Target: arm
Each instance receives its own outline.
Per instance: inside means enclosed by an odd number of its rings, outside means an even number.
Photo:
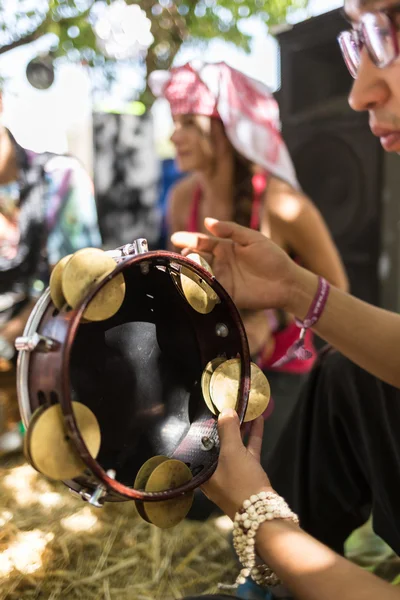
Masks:
[[[232,223],[208,219],[205,224],[212,235],[192,234],[184,232],[174,235],[174,242],[178,247],[194,249],[203,253],[212,266],[216,277],[227,290],[239,307],[256,309],[271,308],[281,308],[303,320],[306,315],[317,289],[317,276],[296,264],[288,258],[285,252],[259,233]],[[377,308],[333,287],[330,292],[325,309],[315,328],[320,336],[357,364],[379,378],[400,388],[400,356],[398,350],[400,338],[400,315]]]
[[[267,357],[272,354],[274,349],[274,340],[272,335],[269,321],[265,310],[253,311],[244,310],[242,309],[240,313],[246,331],[251,357],[263,351],[263,356]]]
[[[327,303],[323,313],[314,329],[320,336],[362,368],[386,382],[400,388],[400,357],[399,352],[400,330],[400,315],[373,306],[335,288],[331,288]],[[298,267],[294,275],[291,287],[292,291],[285,309],[300,318],[304,318],[313,299],[317,288],[317,277],[308,271]]]
[[[288,183],[272,177],[267,189],[265,207],[262,222],[261,232],[267,235],[269,218],[272,230],[276,229],[282,237],[286,247],[294,253],[303,267],[318,275],[322,276],[333,285],[348,292],[348,281],[344,267],[338,251],[325,222],[321,214],[314,204],[303,194],[295,190]]]
[[[343,600],[373,600],[377,598],[381,600],[400,600],[400,589],[390,585],[338,555],[300,529],[291,524],[276,520],[262,525],[257,537],[257,543],[258,551],[263,560],[273,569],[298,600],[335,600],[339,598]]]
[[[16,338],[22,335],[24,330],[30,314],[36,302],[36,299],[31,299],[28,303],[17,315],[3,325],[0,329],[0,335],[6,339],[9,344],[14,345]]]
[[[257,553],[264,562],[271,567],[298,600],[361,600],[400,600],[400,590],[381,580],[341,557],[313,538],[292,523],[282,520],[275,519],[264,523],[257,530],[256,541]],[[218,422],[218,427],[221,446],[218,467],[211,479],[203,486],[203,490],[211,500],[232,518],[241,507],[244,501],[254,494],[264,491],[272,490],[268,477],[260,465],[260,457],[263,428],[263,419],[259,418],[253,424],[247,449],[242,442],[239,421],[236,412],[230,409],[221,412]]]
[[[47,242],[47,251],[50,270],[57,263],[60,258],[81,248],[86,247],[101,246],[101,240],[98,227],[93,185],[90,178],[78,161],[69,157],[59,156],[49,161],[46,174],[49,195],[47,201],[50,207],[52,201],[51,194],[56,194],[67,168],[71,171],[67,190],[55,223],[48,235]],[[16,338],[22,334],[30,314],[37,300],[32,298],[21,312],[2,327],[0,333],[9,343],[14,344]]]
[[[173,251],[177,250],[171,242],[169,237],[174,233],[182,229],[186,229],[188,225],[189,212],[193,195],[194,185],[193,178],[189,176],[181,180],[171,188],[168,198],[166,219],[168,243],[168,249]]]
[[[63,257],[85,247],[101,247],[101,238],[99,230],[98,219],[93,184],[89,176],[79,161],[73,158],[61,156],[50,161],[47,174],[49,181],[49,195],[48,202],[50,207],[52,203],[51,194],[57,193],[59,187],[66,172],[70,173],[67,189],[56,221],[49,231],[47,243],[48,260],[51,268]]]

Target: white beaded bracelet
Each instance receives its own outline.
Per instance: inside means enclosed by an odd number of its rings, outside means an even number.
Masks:
[[[276,493],[271,491],[267,492],[264,491],[252,496],[244,502],[241,510],[236,513],[234,521],[233,540],[234,547],[242,567],[241,571],[236,581],[236,586],[244,583],[249,576],[260,586],[274,586],[279,585],[280,581],[276,574],[265,564],[257,564],[257,560],[255,548],[255,540],[257,531],[260,525],[268,520],[279,519],[286,519],[291,521],[296,524],[299,524],[299,520],[296,514],[291,511],[288,505],[283,498]]]

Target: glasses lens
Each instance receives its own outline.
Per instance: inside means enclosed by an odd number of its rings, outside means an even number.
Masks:
[[[386,14],[377,12],[378,13],[367,13],[362,20],[362,31],[366,46],[372,61],[379,68],[383,68],[389,65],[396,57],[396,44],[395,37],[396,33],[393,30],[393,26],[389,18]]]
[[[339,45],[341,49],[344,60],[349,71],[352,77],[356,78],[359,65],[360,61],[360,46],[357,35],[356,31],[345,31],[340,34],[338,38]]]

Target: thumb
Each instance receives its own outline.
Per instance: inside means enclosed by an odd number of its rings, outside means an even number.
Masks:
[[[265,237],[257,231],[239,225],[233,222],[221,221],[211,218],[206,218],[204,222],[206,229],[215,236],[221,238],[227,238],[240,245],[245,246],[265,240]]]
[[[243,445],[240,430],[240,425],[239,418],[235,410],[230,408],[228,409],[224,409],[220,414],[218,420],[218,430],[221,448],[221,452],[229,453],[231,451]]]

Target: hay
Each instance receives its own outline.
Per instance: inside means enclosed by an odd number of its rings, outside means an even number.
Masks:
[[[21,459],[0,468],[0,599],[15,600],[35,599],[58,600],[62,599],[109,600],[172,600],[192,595],[216,592],[219,581],[228,584],[234,581],[237,571],[229,541],[229,533],[221,530],[214,519],[204,523],[185,521],[172,530],[162,531],[144,522],[137,516],[133,502],[108,504],[102,509],[95,509],[72,495],[63,484],[50,482],[36,472]]]

